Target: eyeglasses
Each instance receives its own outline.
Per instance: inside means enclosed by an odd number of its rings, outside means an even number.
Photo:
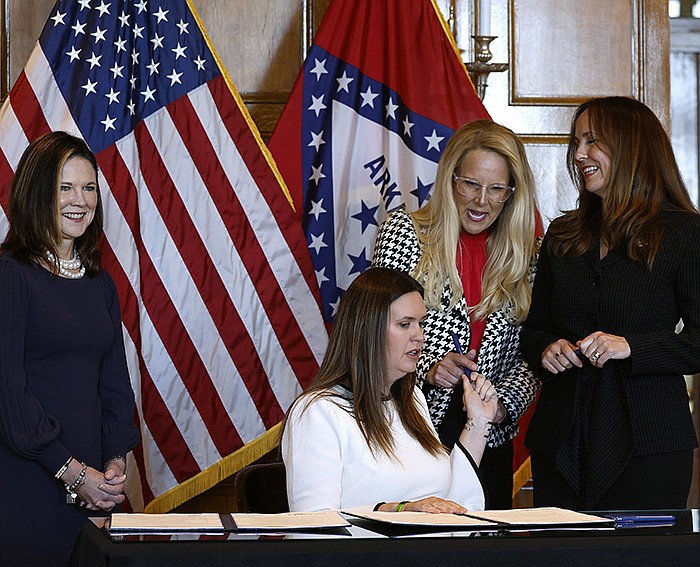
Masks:
[[[466,177],[459,176],[453,173],[453,178],[458,193],[465,197],[472,197],[480,196],[483,190],[485,190],[487,199],[493,203],[499,203],[507,201],[510,196],[514,193],[515,187],[510,186],[503,184],[493,184],[486,186],[481,184],[479,181]]]

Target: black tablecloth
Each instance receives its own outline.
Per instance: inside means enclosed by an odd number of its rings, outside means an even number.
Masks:
[[[693,533],[691,511],[686,511],[673,528],[642,528],[631,530],[569,532],[565,531],[506,534],[479,534],[425,535],[409,537],[365,537],[354,532],[352,536],[317,538],[296,534],[290,537],[270,535],[201,536],[197,539],[171,540],[164,536],[151,536],[145,540],[113,541],[106,532],[90,523],[84,527],[76,544],[71,562],[71,567],[119,567],[156,566],[173,567],[197,565],[209,567],[245,565],[262,567],[331,565],[337,567],[353,565],[375,564],[383,566],[470,567],[503,566],[521,564],[525,567],[562,566],[567,567],[599,565],[614,566],[675,566],[696,565],[700,555],[700,533]]]

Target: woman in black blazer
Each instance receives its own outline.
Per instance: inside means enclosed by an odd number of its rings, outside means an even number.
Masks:
[[[700,372],[700,218],[681,179],[667,134],[651,110],[634,99],[611,97],[590,100],[579,107],[573,118],[567,158],[570,175],[579,190],[578,208],[553,221],[543,242],[533,291],[532,306],[523,328],[521,345],[525,359],[544,382],[526,440],[532,456],[535,504],[584,509],[684,508],[691,482],[693,449],[697,446],[683,374]],[[680,319],[684,328],[676,332]]]

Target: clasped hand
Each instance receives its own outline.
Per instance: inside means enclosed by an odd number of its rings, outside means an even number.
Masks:
[[[80,500],[80,505],[90,510],[100,510],[109,511],[125,500],[124,489],[126,478],[123,461],[115,460],[108,463],[103,473],[91,467],[87,467],[85,481],[76,491]]]
[[[565,339],[560,339],[550,344],[543,353],[541,361],[544,368],[554,374],[562,372],[575,366],[581,368],[584,364],[576,351],[579,350],[581,356],[587,359],[594,366],[601,369],[608,360],[615,359],[620,360],[628,358],[631,354],[630,346],[624,337],[597,331],[578,341],[575,345]]]
[[[490,386],[489,400],[495,397],[496,411],[488,420],[499,423],[505,418],[506,414],[505,408],[497,396],[496,391],[489,380],[483,375],[476,372],[478,367],[475,360],[477,354],[476,350],[472,349],[464,355],[453,352],[448,353],[427,372],[426,379],[430,385],[453,389],[460,381],[464,382],[465,397],[463,398],[464,406],[468,411],[466,394],[470,391],[485,395]],[[467,378],[465,368],[472,374]]]
[[[475,361],[477,352],[473,349],[468,351],[466,355],[459,354],[455,352],[449,352],[439,361],[431,367],[426,376],[426,379],[430,385],[446,388],[452,388],[457,385],[465,374],[465,368],[472,372],[477,371],[477,365]]]

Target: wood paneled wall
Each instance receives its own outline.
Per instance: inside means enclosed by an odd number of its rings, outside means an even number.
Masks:
[[[669,99],[669,25],[667,0],[590,0],[586,2],[562,2],[558,0],[492,0],[492,34],[499,37],[492,44],[493,62],[507,61],[510,65],[508,72],[491,74],[484,103],[493,119],[511,128],[523,137],[537,183],[540,209],[546,225],[562,211],[575,206],[577,196],[565,169],[566,140],[573,112],[580,102],[593,96],[616,95],[632,96],[648,104],[666,126],[670,126]]]
[[[498,37],[492,44],[493,62],[509,62],[509,71],[491,74],[484,102],[492,118],[523,136],[538,186],[538,198],[545,225],[562,210],[575,206],[576,195],[563,165],[570,118],[577,104],[586,97],[615,94],[635,96],[649,105],[669,126],[669,29],[667,0],[588,0],[582,3],[565,0],[492,0],[491,29]],[[242,95],[265,140],[270,136],[289,94],[315,32],[331,0],[192,0],[222,61]],[[3,15],[2,70],[3,85],[12,84],[24,67],[55,0],[0,0]],[[477,0],[435,0],[446,19],[466,62],[475,58],[471,36],[475,29]]]
[[[667,0],[590,0],[586,2],[563,2],[559,0],[492,0],[492,33],[499,37],[492,43],[493,62],[510,62],[508,72],[491,74],[484,103],[493,118],[523,135],[538,183],[541,209],[546,224],[563,209],[573,207],[576,197],[563,167],[564,143],[573,109],[585,97],[608,94],[632,95],[648,103],[669,125],[668,29]],[[279,117],[318,25],[331,0],[192,0],[222,61],[242,95],[264,139],[268,139]],[[13,83],[24,65],[55,0],[0,0],[6,2],[9,19],[9,82]],[[451,28],[465,60],[474,59],[472,35],[475,29],[477,0],[435,0]]]

